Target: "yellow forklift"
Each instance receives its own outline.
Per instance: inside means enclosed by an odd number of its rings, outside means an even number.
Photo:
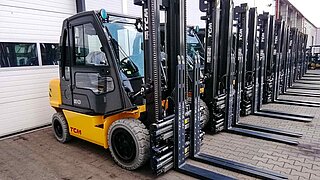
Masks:
[[[60,57],[59,70],[60,78],[51,80],[49,86],[50,105],[57,111],[52,118],[52,129],[57,140],[63,144],[75,137],[91,142],[109,149],[114,160],[121,167],[128,170],[134,170],[142,166],[149,160],[154,173],[158,175],[173,169],[188,175],[202,179],[230,178],[193,165],[186,162],[190,149],[190,141],[199,146],[204,134],[198,134],[197,139],[190,139],[189,131],[190,127],[190,120],[192,113],[188,99],[189,90],[185,89],[187,76],[185,56],[185,46],[182,34],[186,33],[184,24],[185,12],[185,2],[177,0],[162,2],[155,0],[135,1],[136,5],[142,6],[143,18],[127,18],[133,21],[122,23],[123,17],[115,15],[114,20],[107,14],[105,10],[81,12],[64,20],[60,40]],[[169,24],[167,34],[172,40],[166,43],[166,48],[171,50],[167,55],[167,63],[165,67],[162,60],[160,45],[160,21],[160,9],[171,14],[170,21],[179,24]],[[131,25],[143,36],[135,39],[133,47],[139,47],[135,49],[141,53],[135,60],[132,54],[126,54],[126,49],[121,44],[124,36],[120,34],[121,28],[115,27],[122,25]],[[197,123],[196,127],[200,127],[200,109],[198,106]],[[197,75],[200,67],[196,66]],[[172,7],[180,7],[179,11]],[[181,34],[181,37],[173,34],[174,33]],[[180,129],[183,124],[184,130]]]
[[[56,139],[63,143],[68,141],[74,136],[91,142],[110,149],[112,156],[117,164],[126,169],[131,170],[138,168],[146,162],[149,157],[150,142],[149,132],[144,123],[139,119],[142,112],[146,112],[143,103],[132,104],[139,98],[133,97],[139,95],[141,89],[143,77],[139,72],[139,69],[128,56],[122,58],[119,54],[119,46],[112,37],[107,27],[109,20],[105,9],[98,12],[93,11],[80,13],[69,18],[64,21],[62,31],[60,43],[61,51],[61,59],[59,67],[60,71],[60,79],[55,79],[50,81],[50,100],[51,106],[55,108],[56,112],[53,116],[52,121],[52,125]],[[133,94],[134,91],[132,85],[140,86],[139,91]],[[134,23],[140,23],[138,20]]]

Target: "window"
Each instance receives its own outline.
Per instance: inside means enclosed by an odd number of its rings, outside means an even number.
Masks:
[[[68,81],[70,78],[70,49],[69,42],[68,33],[65,29],[63,36],[63,40],[61,50],[61,64],[63,68],[62,73],[62,77],[63,75],[64,79]]]
[[[46,43],[40,43],[41,54],[42,64],[43,65],[58,65],[58,59],[59,61],[58,53],[59,47],[58,49],[58,44]]]
[[[92,24],[83,24],[85,25],[75,26],[74,28],[74,32],[75,54],[75,64],[78,65],[108,65],[108,63],[104,52],[103,51],[101,43],[97,34]]]
[[[30,66],[37,66],[39,65],[38,60],[36,44],[34,43],[0,43],[0,67],[9,67]]]
[[[113,91],[115,87],[114,88],[114,83],[112,78],[110,77],[103,77],[98,73],[76,73],[75,78],[76,76],[76,87],[79,88],[87,89],[91,90],[95,93],[98,94],[102,93],[109,92]]]
[[[143,33],[138,31],[134,25],[129,23],[130,22],[124,23],[120,23],[115,22],[111,23],[104,23],[105,26],[109,31],[112,37],[113,48],[115,49],[117,56],[120,61],[120,67],[123,73],[129,78],[136,77],[140,77],[144,75],[144,62],[143,39]],[[124,22],[131,20],[129,19],[123,19]],[[119,18],[117,21],[121,21]]]

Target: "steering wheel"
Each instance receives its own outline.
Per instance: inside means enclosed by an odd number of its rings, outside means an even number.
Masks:
[[[129,56],[128,56],[124,57],[124,58],[120,60],[120,63],[124,63],[125,60],[129,59]]]

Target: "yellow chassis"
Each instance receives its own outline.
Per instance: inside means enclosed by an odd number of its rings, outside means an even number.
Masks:
[[[140,115],[140,112],[145,112],[146,110],[145,105],[139,106],[137,110],[127,111],[122,112],[117,114],[106,117],[102,115],[95,115],[93,116],[67,110],[59,108],[62,103],[60,85],[60,79],[54,79],[50,81],[49,88],[50,103],[52,107],[56,109],[56,111],[62,111],[67,121],[69,127],[69,131],[70,135],[77,137],[104,147],[105,148],[109,148],[108,141],[108,130],[112,123],[117,120],[129,118],[139,119]],[[163,105],[168,104],[163,101]]]
[[[120,119],[131,118],[138,119],[140,116],[140,112],[145,112],[145,106],[139,106],[137,110],[127,111],[122,112],[117,114],[106,117],[102,115],[97,115],[93,116],[75,112],[59,108],[62,103],[61,96],[60,83],[59,79],[55,79],[50,81],[49,87],[50,91],[49,93],[51,106],[58,111],[62,111],[67,121],[70,135],[77,137],[104,147],[104,148],[108,148],[109,146],[107,141],[108,137],[108,130],[111,124],[115,121]]]

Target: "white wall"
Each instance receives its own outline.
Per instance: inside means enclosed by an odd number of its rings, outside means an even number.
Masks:
[[[17,132],[47,124],[51,122],[51,117],[55,111],[49,106],[48,85],[51,78],[58,77],[58,68],[55,66],[49,66],[45,67],[26,67],[4,68],[0,69],[0,117],[0,136],[6,135],[12,133]]]
[[[186,0],[187,4],[186,10],[187,18],[187,25],[193,26],[197,26],[197,25],[202,28],[206,27],[205,26],[205,22],[204,20],[200,20],[200,17],[205,15],[205,13],[200,12],[199,7],[199,0]]]
[[[86,0],[85,2],[86,6],[86,10],[98,10],[102,8],[103,8],[110,12],[124,14],[129,14],[129,15],[141,17],[142,9],[140,6],[134,5],[134,0]]]
[[[134,0],[123,0],[124,5],[126,1],[127,3],[127,5],[125,14],[134,15],[132,16],[142,17],[142,7],[140,6],[134,5]]]
[[[320,45],[320,28],[317,28],[317,33],[316,44],[319,45]]]
[[[62,24],[62,22],[66,17],[70,16],[76,12],[75,0],[36,0],[32,1],[18,0],[0,0],[0,42],[43,42],[58,43]]]
[[[206,14],[199,11],[199,1],[197,0],[187,0],[187,24],[190,25],[200,25],[198,26],[203,27],[205,26],[205,22],[202,20],[200,20],[200,17]],[[243,3],[247,3],[250,9],[252,7],[257,7],[258,13],[268,12],[272,15],[276,14],[275,13],[275,1],[273,0],[234,0],[234,5],[237,6]],[[271,6],[270,7],[267,5],[271,4]]]
[[[275,15],[275,0],[234,0],[235,7],[243,3],[247,3],[250,9],[252,7],[257,7],[257,10],[259,14],[265,12],[269,12],[271,16],[272,15]],[[272,6],[269,6],[270,5]]]
[[[93,10],[106,9],[106,11],[117,13],[123,13],[122,2],[122,0],[86,0],[85,3],[87,12],[89,10]],[[74,1],[76,0],[72,0]]]
[[[49,80],[58,77],[58,66],[35,66],[33,67],[20,67],[0,68],[0,136],[9,134],[44,125],[50,123],[53,110],[49,105],[48,90]],[[0,42],[28,42],[37,43],[38,48],[40,43],[58,43],[61,31],[62,22],[66,18],[76,13],[76,9],[75,0],[35,0],[31,1],[21,0],[0,0]],[[39,51],[37,56],[40,56]]]
[[[310,45],[316,44],[317,38],[317,30],[312,24],[305,20],[303,20],[303,24],[304,30],[302,31],[306,34],[308,34],[308,41],[307,46],[312,46]],[[312,40],[312,36],[313,38],[313,43]]]

